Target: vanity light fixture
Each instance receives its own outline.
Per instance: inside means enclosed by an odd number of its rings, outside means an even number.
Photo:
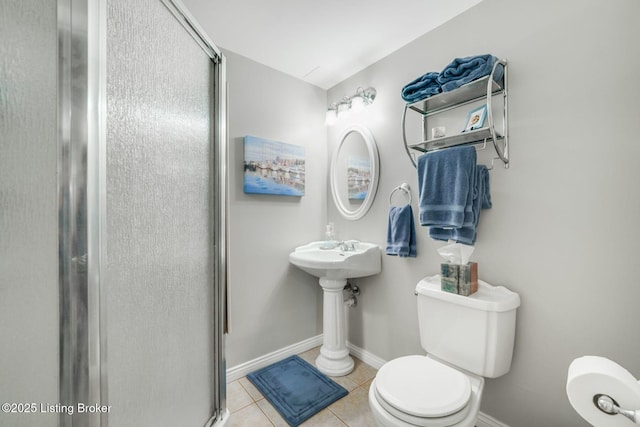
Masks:
[[[372,104],[376,97],[377,92],[375,88],[371,87],[364,89],[362,87],[358,87],[355,94],[343,97],[343,99],[338,102],[334,102],[328,106],[326,114],[326,123],[329,127],[334,124],[338,115],[351,111],[360,111],[366,106]]]

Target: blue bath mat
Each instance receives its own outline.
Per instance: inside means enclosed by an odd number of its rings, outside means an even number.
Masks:
[[[295,355],[249,374],[246,377],[260,390],[265,397],[287,422],[291,426],[295,427],[335,401],[347,395],[348,391],[336,383],[299,357]]]

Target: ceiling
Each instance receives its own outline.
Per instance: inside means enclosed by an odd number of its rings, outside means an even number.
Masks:
[[[324,89],[328,89],[473,6],[482,0],[232,0],[182,0],[190,12],[216,45],[293,76]]]

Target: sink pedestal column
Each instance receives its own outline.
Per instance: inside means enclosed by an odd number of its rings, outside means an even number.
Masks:
[[[343,376],[348,374],[353,370],[354,364],[353,359],[349,356],[349,352],[346,346],[346,329],[343,299],[343,289],[347,282],[346,279],[334,279],[320,278],[319,282],[323,290],[323,344],[321,348],[320,353],[315,362],[318,369],[325,374],[331,376]]]

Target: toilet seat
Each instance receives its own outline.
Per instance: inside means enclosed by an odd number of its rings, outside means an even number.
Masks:
[[[461,372],[425,356],[416,355],[402,357],[388,362],[379,370],[374,383],[373,391],[376,399],[383,408],[394,416],[413,425],[424,426],[449,426],[457,423],[464,419],[469,412],[469,404],[472,393],[472,389],[469,377]]]

